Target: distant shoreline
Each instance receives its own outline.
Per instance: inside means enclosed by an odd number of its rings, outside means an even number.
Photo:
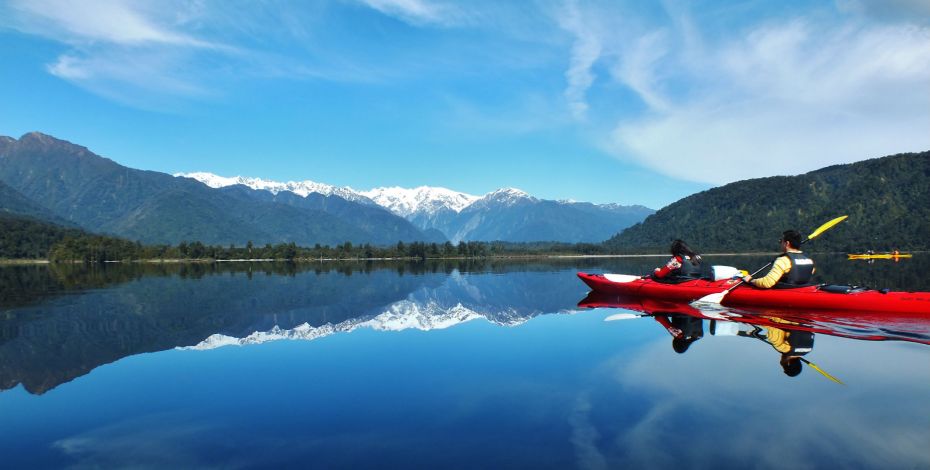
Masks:
[[[405,257],[401,258],[296,258],[292,260],[268,258],[252,259],[164,259],[120,260],[106,261],[102,264],[199,264],[232,263],[277,262],[312,263],[329,262],[393,261],[418,261],[422,259],[414,257]],[[555,259],[597,259],[667,257],[668,253],[656,254],[625,254],[587,255],[565,254],[492,256],[474,257],[429,257],[424,261],[455,260],[528,260]],[[0,266],[28,265],[69,264],[86,264],[81,261],[64,261],[53,263],[47,259],[0,259]],[[775,256],[776,252],[753,252],[749,253],[704,253],[703,257],[720,256]],[[841,254],[840,252],[820,254]],[[921,253],[920,250],[908,253]]]

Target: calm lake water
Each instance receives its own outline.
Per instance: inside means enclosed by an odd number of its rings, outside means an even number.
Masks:
[[[3,468],[113,467],[154,468],[643,468],[930,468],[930,318],[844,318],[834,321],[784,323],[795,327],[816,326],[807,358],[826,374],[807,366],[794,378],[783,373],[779,353],[764,339],[773,331],[746,323],[669,315],[661,317],[699,337],[682,354],[675,351],[666,325],[650,316],[613,321],[623,308],[579,308],[588,291],[575,272],[647,273],[661,258],[615,258],[513,263],[469,262],[413,264],[245,264],[81,267],[71,266],[0,267],[0,450]],[[821,281],[905,290],[930,290],[930,254],[908,260],[865,262],[823,255],[817,257]],[[761,257],[715,257],[709,261],[753,270],[769,260]]]

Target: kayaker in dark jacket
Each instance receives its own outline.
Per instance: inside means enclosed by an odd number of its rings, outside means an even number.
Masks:
[[[807,285],[810,281],[815,271],[814,262],[800,251],[801,236],[796,230],[786,230],[779,242],[783,252],[775,259],[769,272],[763,278],[753,279],[751,275],[744,276],[743,281],[755,287],[761,288],[784,287],[797,287]]]
[[[655,269],[652,276],[657,279],[693,278],[697,280],[701,275],[702,268],[701,264],[702,260],[700,255],[696,253],[682,240],[676,239],[671,245],[670,250],[672,257],[667,261],[665,265]]]

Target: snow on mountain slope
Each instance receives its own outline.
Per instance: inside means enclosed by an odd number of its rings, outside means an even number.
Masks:
[[[380,187],[365,191],[308,181],[280,183],[259,178],[239,177],[228,178],[205,172],[192,173],[178,173],[174,175],[192,178],[215,188],[241,184],[257,190],[266,190],[276,194],[281,191],[289,191],[304,197],[311,193],[339,196],[347,200],[380,206],[409,221],[420,230],[438,230],[453,243],[479,236],[512,241],[513,232],[521,229],[520,224],[533,217],[533,207],[554,203],[567,208],[568,212],[552,212],[551,205],[545,208],[547,220],[563,225],[576,226],[580,224],[578,217],[583,212],[610,226],[597,229],[589,221],[582,223],[597,234],[588,235],[595,239],[615,233],[629,225],[625,223],[618,225],[610,221],[620,216],[612,213],[632,209],[618,204],[593,204],[569,200],[549,201],[538,199],[517,188],[503,188],[478,196],[439,187],[422,186],[414,188]],[[554,232],[540,235],[550,237],[567,237],[565,241],[577,241],[578,234],[567,236],[565,231],[556,228]],[[499,230],[489,231],[487,224],[494,224]],[[553,218],[555,213],[563,215],[558,223]]]
[[[379,331],[400,331],[408,329],[416,329],[424,331],[449,328],[465,322],[481,319],[507,326],[515,326],[524,322],[529,318],[521,318],[505,322],[496,322],[486,314],[479,313],[466,307],[459,303],[453,306],[444,307],[434,300],[423,304],[408,299],[391,305],[382,313],[373,317],[352,319],[336,324],[328,323],[317,328],[305,323],[288,330],[276,326],[265,332],[257,331],[241,339],[221,334],[212,335],[196,345],[176,348],[183,350],[207,350],[225,346],[238,346],[258,344],[280,340],[312,340],[338,333],[350,332],[360,328],[369,328]]]
[[[275,194],[282,191],[288,191],[303,197],[313,193],[317,193],[327,196],[334,195],[350,201],[372,204],[375,202],[349,187],[338,187],[308,180],[302,181],[290,181],[285,183],[257,178],[237,176],[233,177],[224,177],[206,172],[194,172],[192,173],[176,173],[172,176],[190,178],[201,182],[213,188],[220,188],[233,185],[244,185],[256,190],[265,190]]]
[[[408,218],[412,215],[422,213],[430,215],[446,209],[458,212],[476,201],[480,197],[439,187],[422,186],[411,189],[396,187],[381,187],[360,193],[380,205],[403,217]]]
[[[507,207],[513,206],[522,202],[538,202],[539,200],[531,196],[527,193],[521,190],[514,188],[502,188],[491,192],[476,200],[470,205],[469,210],[473,210],[482,209],[490,207],[498,207],[502,206]]]

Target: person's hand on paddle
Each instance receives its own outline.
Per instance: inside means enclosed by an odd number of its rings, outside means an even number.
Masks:
[[[751,275],[747,275],[742,277],[742,281],[745,283],[749,283],[752,279],[752,277]]]

